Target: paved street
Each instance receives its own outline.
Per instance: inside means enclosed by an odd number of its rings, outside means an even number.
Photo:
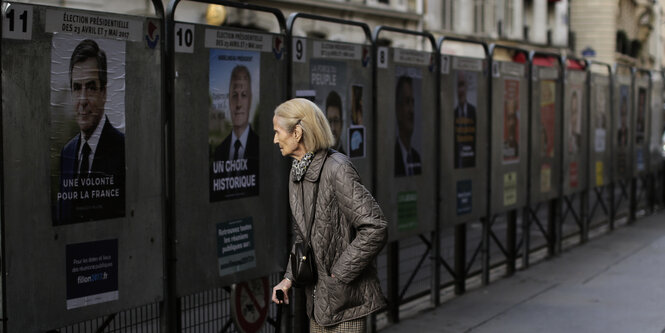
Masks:
[[[638,219],[636,223],[622,226],[611,232],[592,239],[587,244],[573,247],[557,257],[537,263],[526,270],[517,272],[513,277],[498,280],[483,288],[478,288],[445,303],[435,309],[427,310],[381,330],[382,333],[469,332],[604,332],[665,332],[665,211],[654,215]]]

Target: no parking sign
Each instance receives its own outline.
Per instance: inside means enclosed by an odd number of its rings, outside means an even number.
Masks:
[[[262,327],[266,320],[270,303],[270,290],[267,277],[256,279],[235,284],[232,288],[231,295],[231,300],[232,314],[235,325],[238,330],[243,333],[251,333],[258,332]]]

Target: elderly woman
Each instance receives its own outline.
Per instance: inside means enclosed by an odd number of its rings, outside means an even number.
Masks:
[[[374,260],[387,241],[387,223],[381,210],[369,191],[361,183],[357,171],[346,156],[331,149],[335,141],[325,115],[315,104],[305,99],[300,98],[287,101],[276,108],[273,119],[274,133],[274,143],[278,145],[283,156],[294,158],[290,175],[289,198],[297,241],[309,234],[318,278],[313,284],[305,286],[307,299],[307,314],[310,319],[310,332],[365,332],[365,317],[386,305],[381,291]],[[278,289],[284,292],[284,301],[288,304],[288,290],[292,287],[293,274],[289,263],[283,280],[273,288],[272,301],[282,303],[276,296]]]

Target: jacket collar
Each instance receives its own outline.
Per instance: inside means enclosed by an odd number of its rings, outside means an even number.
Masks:
[[[304,179],[310,182],[317,182],[319,179],[323,165],[327,156],[327,149],[321,149],[315,153],[315,156],[305,174]]]

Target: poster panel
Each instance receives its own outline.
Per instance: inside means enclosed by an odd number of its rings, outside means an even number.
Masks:
[[[650,93],[651,99],[651,110],[648,124],[649,130],[650,164],[650,172],[655,173],[662,169],[663,153],[663,139],[662,139],[665,129],[663,122],[663,80],[661,72],[652,72],[652,88]]]
[[[564,114],[564,145],[563,166],[564,170],[563,177],[563,190],[565,196],[585,188],[585,172],[586,168],[585,163],[586,145],[585,136],[583,131],[585,118],[584,114],[586,97],[585,94],[585,72],[581,71],[567,71],[567,83],[565,87]]]
[[[366,187],[372,188],[371,154],[373,147],[369,140],[372,136],[372,76],[369,45],[297,37],[293,37],[291,58],[293,58],[291,96],[311,99],[325,113],[336,141],[336,150],[349,156],[356,167]]]
[[[649,161],[650,155],[648,151],[649,147],[647,142],[648,134],[648,126],[650,99],[649,91],[650,83],[650,77],[649,72],[640,69],[636,74],[635,82],[634,101],[634,115],[631,122],[634,129],[634,135],[632,139],[633,149],[632,158],[633,162],[633,176],[644,176],[649,170]]]
[[[638,87],[637,94],[636,122],[635,131],[635,144],[640,146],[644,144],[645,140],[646,132],[646,119],[647,97],[647,87]]]
[[[441,173],[446,176],[441,178],[440,196],[444,198],[454,198],[454,200],[445,200],[441,201],[442,221],[447,224],[463,223],[474,220],[487,214],[487,165],[488,153],[487,144],[488,136],[487,123],[489,98],[486,66],[487,59],[441,54],[442,65],[440,78],[441,82],[440,95],[442,117],[438,126],[441,130],[440,159]],[[482,50],[481,45],[476,46]]]
[[[174,22],[175,45],[189,36],[189,46],[174,50],[174,135],[175,193],[175,231],[177,239],[176,293],[181,297],[222,285],[227,285],[277,272],[285,268],[287,256],[275,256],[275,253],[287,253],[287,206],[284,201],[275,199],[286,193],[287,170],[290,161],[282,156],[273,142],[273,110],[286,99],[286,69],[285,36],[243,29]]]
[[[392,48],[385,48],[383,60],[379,54],[377,61],[383,66],[378,66],[375,75],[377,93],[385,98],[377,98],[377,135],[381,143],[377,145],[376,178],[376,197],[389,223],[389,240],[399,240],[433,230],[435,221],[435,187],[432,181],[435,171],[434,164],[436,141],[434,131],[436,126],[434,109],[436,105],[436,73],[432,53],[415,50]]]
[[[501,61],[494,60],[491,65],[492,85],[492,138],[490,138],[491,151],[491,160],[490,181],[491,185],[490,214],[500,214],[520,207],[526,203],[527,191],[527,143],[529,120],[529,112],[522,112],[528,109],[528,99],[527,64],[517,62]]]
[[[46,331],[75,322],[81,322],[161,300],[163,295],[164,156],[162,42],[161,19],[47,6],[3,2],[3,16],[3,25],[12,19],[15,27],[30,28],[28,34],[2,34],[2,141],[15,143],[3,149],[4,193],[12,193],[3,198],[3,260],[13,273],[3,277],[3,305],[6,330],[13,332]]]
[[[630,81],[628,78],[628,83],[619,83],[617,93],[617,110],[614,127],[615,131],[615,152],[614,152],[616,167],[615,177],[619,179],[626,179],[630,177],[628,156],[630,149],[629,145],[630,131]]]

